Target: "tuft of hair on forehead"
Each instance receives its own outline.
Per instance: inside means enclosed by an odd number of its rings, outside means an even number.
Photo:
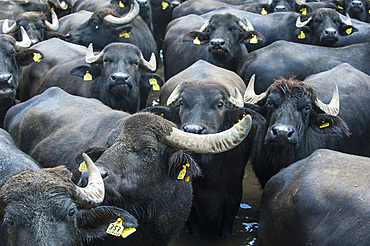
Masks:
[[[22,13],[17,16],[16,21],[18,21],[22,19],[39,20],[39,19],[44,20],[46,20],[46,17],[44,13],[43,12],[39,12],[31,11],[30,12],[26,12]]]
[[[91,17],[91,18],[97,16],[99,18],[103,19],[105,16],[110,15],[114,16],[115,17],[120,17],[120,15],[115,11],[109,8],[103,8],[101,9],[100,9],[94,12],[94,13]]]
[[[214,21],[219,20],[221,19],[222,21],[229,20],[233,20],[237,22],[240,20],[238,17],[230,13],[225,13],[227,14],[216,14],[212,16],[211,15],[210,22]]]
[[[269,88],[269,92],[276,92],[285,95],[289,95],[295,97],[308,97],[312,99],[313,101],[316,97],[316,93],[313,88],[307,85],[301,81],[295,79],[294,75],[287,79],[283,77],[278,77],[280,78],[273,80],[275,81]]]

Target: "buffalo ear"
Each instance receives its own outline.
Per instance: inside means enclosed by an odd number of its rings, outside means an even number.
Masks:
[[[317,114],[315,115],[310,117],[310,125],[312,129],[319,133],[331,135],[344,136],[344,135],[349,136],[350,134],[349,129],[346,123],[339,117],[326,114]]]
[[[131,35],[130,31],[132,30],[132,26],[129,24],[130,25],[126,25],[115,28],[114,31],[117,36],[124,39],[129,38]]]
[[[19,66],[26,66],[34,62],[40,62],[44,57],[43,53],[35,49],[28,49],[23,51],[17,52],[16,57],[17,62]]]
[[[271,5],[265,4],[261,4],[257,6],[256,9],[259,14],[264,15],[269,14],[274,12],[273,7]],[[264,12],[265,11],[267,12]]]
[[[261,33],[254,31],[250,31],[243,33],[240,36],[239,41],[243,43],[250,43],[252,44],[263,43],[265,42],[265,38]]]
[[[153,89],[153,91],[159,91],[163,84],[163,80],[162,79],[158,74],[154,73],[143,73],[141,76],[140,82],[139,87],[140,85],[140,109],[142,109],[146,107],[146,102],[148,98],[151,89]]]
[[[339,34],[343,36],[350,35],[354,34],[353,33],[358,31],[359,30],[355,27],[351,25],[347,25],[343,24],[344,25],[340,25],[339,30]]]
[[[108,147],[101,146],[97,146],[99,147],[93,147],[86,149],[86,150],[82,152],[85,153],[90,157],[93,162],[96,162],[107,148]],[[83,163],[82,153],[81,153],[76,157],[76,161],[79,165],[82,161]]]
[[[199,45],[204,44],[208,42],[210,37],[209,36],[207,33],[203,32],[196,31],[192,31],[182,37],[184,38],[181,40],[184,42],[188,42],[188,41],[192,42],[197,45]],[[198,41],[200,42],[197,42]]]
[[[178,126],[182,123],[181,122],[179,115],[179,109],[177,106],[176,108],[172,107],[156,106],[151,106],[153,107],[148,107],[140,111],[141,112],[149,112],[153,113],[170,121],[174,123]]]
[[[190,155],[181,150],[180,150],[171,155],[169,161],[168,174],[171,178],[176,179],[182,180],[186,182],[189,179],[186,177],[193,178],[201,175],[201,171],[199,166],[198,165],[192,158]],[[180,172],[182,171],[185,170],[184,176],[181,178]]]
[[[312,12],[313,10],[309,5],[305,4],[299,4],[301,5],[296,5],[296,12],[303,14],[301,15],[306,15],[308,13]]]
[[[82,78],[86,81],[89,81],[95,79],[102,74],[99,68],[97,67],[85,65],[81,65],[83,66],[80,66],[73,68],[70,72],[71,75],[78,76]]]
[[[106,233],[106,231],[111,223],[115,223],[119,217],[122,221],[122,226],[125,228],[136,228],[138,225],[136,218],[126,211],[120,208],[112,206],[99,206],[92,209],[83,209],[79,210],[78,222],[79,234],[81,242],[90,242],[99,239],[104,239],[116,237]],[[124,238],[120,238],[120,240],[125,240]]]

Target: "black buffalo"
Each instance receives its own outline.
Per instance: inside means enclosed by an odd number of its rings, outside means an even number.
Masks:
[[[22,101],[26,100],[33,96],[41,93],[52,86],[57,86],[72,94],[87,97],[97,98],[110,107],[133,113],[146,106],[146,100],[152,87],[149,81],[154,79],[158,87],[163,84],[160,77],[151,71],[157,70],[154,55],[149,63],[144,59],[140,50],[135,46],[131,44],[121,43],[112,43],[105,47],[98,55],[94,55],[91,47],[87,49],[83,47],[75,48],[75,45],[56,39],[52,39],[34,46],[50,56],[41,63],[23,70],[21,76],[20,97]],[[84,53],[82,55],[80,49],[84,49]],[[60,46],[60,50],[55,49]],[[73,53],[70,52],[72,48]]]
[[[126,243],[130,245],[163,245],[178,234],[185,222],[189,214],[192,200],[192,192],[191,179],[200,173],[199,167],[184,150],[200,153],[218,153],[237,146],[248,134],[250,127],[250,117],[246,117],[238,124],[227,131],[214,135],[201,136],[180,131],[170,122],[158,116],[147,113],[140,113],[130,116],[126,113],[110,109],[95,99],[89,99],[70,95],[58,88],[50,88],[42,94],[34,97],[27,101],[16,105],[9,110],[5,122],[5,127],[13,137],[22,150],[29,154],[45,167],[67,164],[78,179],[81,152],[86,152],[94,159],[104,178],[106,196],[103,204],[118,206],[128,211],[138,219],[139,225],[137,232],[126,239],[118,238],[111,243]]]
[[[239,65],[238,69],[238,73],[247,84],[253,74],[256,74],[256,82],[255,89],[258,94],[265,91],[272,82],[280,76],[289,77],[294,74],[296,79],[301,80],[305,79],[308,75],[319,73],[330,69],[342,63],[348,63],[357,69],[365,73],[370,74],[369,63],[370,65],[370,43],[365,43],[355,44],[343,47],[334,48],[330,47],[322,47],[283,41],[277,41],[269,45],[260,49],[256,50],[245,56]]]
[[[0,234],[1,246],[16,245],[83,245],[96,239],[113,237],[105,233],[108,227],[120,217],[123,221],[123,225],[127,228],[137,227],[137,220],[127,212],[119,208],[110,206],[96,206],[104,200],[104,185],[98,170],[90,159],[85,157],[89,170],[89,185],[84,188],[77,187],[71,180],[72,174],[64,167],[41,169],[37,163],[28,155],[16,148],[14,141],[8,133],[0,128],[0,218],[2,222],[0,226]]]
[[[51,12],[53,17],[52,23],[48,22],[44,13],[40,12],[26,12],[19,15],[16,19],[14,23],[9,27],[8,20],[5,20],[2,27],[2,33],[12,35],[15,39],[20,40],[22,39],[21,34],[20,27],[23,27],[27,33],[31,41],[31,45],[35,44],[44,40],[49,39],[54,37],[64,39],[64,35],[56,32],[59,26],[58,18],[55,12]]]
[[[242,96],[246,88],[241,78],[234,73],[201,60],[168,80],[163,87],[160,96],[160,106],[144,109],[160,115],[176,123],[181,131],[199,134],[208,134],[220,132],[232,126],[247,114],[252,114],[255,122],[264,122],[261,117],[244,107]],[[196,162],[200,165],[203,175],[193,180],[194,197],[192,209],[187,224],[188,232],[195,235],[204,234],[209,234],[226,237],[232,235],[232,225],[240,204],[242,193],[242,182],[245,166],[249,157],[247,153],[251,144],[246,139],[242,144],[230,151],[224,153],[211,155],[194,155]]]
[[[22,31],[24,39],[18,43],[13,37],[6,35],[0,35],[0,57],[1,55],[0,64],[0,127],[2,127],[4,117],[6,112],[11,106],[15,104],[16,91],[17,91],[19,84],[19,66],[26,66],[34,62],[40,62],[43,58],[43,54],[35,49],[21,50],[26,48],[30,46],[30,39],[25,31],[22,26]]]
[[[130,12],[121,17],[113,10],[105,8],[95,11],[92,17],[75,29],[66,34],[66,41],[86,46],[93,42],[95,52],[96,51],[100,51],[108,44],[114,42],[121,42],[135,44],[143,53],[145,59],[149,60],[152,53],[157,54],[157,49],[155,41],[151,32],[140,16],[137,16],[139,11],[137,5],[135,8],[131,8]]]
[[[348,13],[351,17],[365,22],[370,23],[370,2],[366,0],[334,0],[334,1],[338,6],[338,11],[342,13],[343,14]]]
[[[11,20],[15,20],[18,15],[22,13],[31,11],[42,12],[46,14],[50,12],[49,6],[46,2],[33,0],[29,1],[0,1],[0,20],[10,19]]]
[[[247,42],[260,42],[262,37],[259,33],[254,31],[252,25],[246,25],[238,18],[231,14],[222,14],[218,15],[214,15],[208,20],[195,15],[190,15],[176,19],[170,23],[165,37],[163,50],[164,52],[164,59],[165,79],[167,79],[188,67],[198,60],[204,60],[213,64],[230,70],[235,71],[238,63],[241,58],[248,53],[244,43]]]
[[[346,64],[323,73],[314,79],[303,82],[291,79],[287,80],[282,78],[276,81],[263,94],[255,95],[252,89],[250,94],[248,89],[245,95],[246,103],[252,103],[251,107],[266,118],[266,124],[257,129],[251,161],[256,174],[263,188],[267,181],[281,169],[309,155],[315,150],[321,148],[332,149],[354,154],[370,156],[370,146],[366,143],[370,133],[368,126],[370,119],[366,109],[370,106],[369,96],[369,76]],[[332,101],[330,99],[331,95],[329,88],[335,88]],[[253,78],[248,87],[253,88]],[[320,100],[330,101],[329,105]],[[333,83],[337,83],[338,87]]]
[[[262,200],[258,240],[260,245],[285,245],[289,246],[298,245],[333,245],[366,246],[370,240],[369,230],[370,212],[369,208],[370,194],[368,185],[370,177],[369,172],[370,158],[346,154],[330,150],[317,150],[308,157],[291,165],[274,176],[267,184],[264,190]]]

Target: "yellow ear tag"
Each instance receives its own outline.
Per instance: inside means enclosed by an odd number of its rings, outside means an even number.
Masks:
[[[183,165],[183,168],[180,172],[177,178],[178,179],[184,179],[186,174],[186,167],[190,167],[190,164],[188,163],[185,165]]]
[[[126,29],[125,31],[120,33],[119,36],[120,37],[129,38],[130,36],[130,32],[126,32]]]
[[[267,15],[267,11],[263,8],[262,7],[261,14],[262,15]]]
[[[322,121],[323,124],[319,126],[320,129],[325,128],[329,126],[329,122],[326,122]]]
[[[162,1],[161,6],[162,4],[162,10],[165,10],[168,6],[169,4],[166,2]]]
[[[80,165],[78,169],[81,173],[82,172],[87,169],[87,166],[84,160]]]
[[[123,3],[121,2],[123,1],[119,1],[118,6],[118,7],[123,8],[125,7]]]
[[[40,53],[33,53],[34,56],[33,59],[35,62],[40,62],[42,57]]]
[[[198,45],[202,44],[201,43],[198,37],[196,37],[193,41],[194,44]]]
[[[126,228],[122,231],[121,236],[124,238],[126,238],[130,235],[136,231],[136,228]]]
[[[118,218],[116,222],[110,224],[108,227],[106,231],[107,234],[113,235],[119,237],[120,237],[122,232],[123,232],[124,228],[122,225],[122,219],[120,218]]]
[[[55,10],[53,5],[51,8],[50,6],[50,12],[54,11]]]
[[[158,84],[156,79],[154,78],[150,78],[149,80],[149,84],[153,86],[152,87],[153,91],[158,91],[160,90],[160,86]]]
[[[305,39],[305,35],[303,31],[300,31],[302,32],[298,35],[298,39]]]
[[[349,35],[353,35],[352,30],[352,28],[347,28],[346,33]]]
[[[258,38],[257,40],[256,35],[252,34],[252,39],[250,41],[251,44],[257,44],[258,42]]]
[[[300,8],[300,12],[302,12],[302,15],[306,15],[307,13],[307,9],[306,8],[302,8],[301,10]]]
[[[337,7],[340,9],[344,9],[342,6],[338,5]],[[370,13],[370,12],[369,11],[369,13]]]
[[[83,78],[84,81],[91,81],[92,79],[92,75],[88,72],[90,71],[86,71],[86,72]]]

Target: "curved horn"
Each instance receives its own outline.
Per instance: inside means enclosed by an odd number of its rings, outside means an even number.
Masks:
[[[274,0],[269,0],[267,4],[268,5],[272,5],[273,1]]]
[[[17,29],[17,25],[15,21],[11,27],[9,27],[9,23],[8,19],[5,19],[2,26],[2,32],[5,34],[7,34],[15,32]]]
[[[242,31],[246,32],[255,30],[254,29],[254,28],[250,22],[246,17],[245,20],[247,24],[247,26],[241,21],[239,19],[238,23],[242,30]]]
[[[98,55],[95,56],[93,50],[93,45],[94,44],[90,43],[87,50],[85,58],[86,63],[91,64],[96,63],[100,63],[102,61],[103,55],[104,54],[102,50]]]
[[[109,23],[115,25],[121,25],[126,24],[130,22],[139,14],[140,8],[138,3],[136,2],[138,1],[134,1],[134,5],[133,5],[128,13],[122,17],[115,17],[112,15],[108,15],[104,17],[104,20]]]
[[[206,28],[209,24],[209,20],[205,22],[199,30],[199,32],[204,32]]]
[[[62,1],[57,0],[56,2],[52,1],[47,1],[55,5],[55,7],[60,9],[65,10],[68,8],[68,4],[64,1],[60,2]]]
[[[296,27],[299,28],[303,27],[304,26],[310,22],[312,18],[311,16],[308,20],[307,20],[303,22],[301,22],[300,17],[302,16],[298,16],[297,20],[296,21]]]
[[[301,5],[306,3],[306,0],[295,0],[295,2],[297,5]]]
[[[234,87],[235,95],[236,93],[236,98],[231,96],[228,99],[227,97],[226,105],[227,107],[232,108],[242,108],[244,106],[243,97],[241,93],[238,88]]]
[[[164,137],[164,141],[168,144],[177,148],[189,151],[200,154],[212,154],[221,153],[230,150],[240,144],[245,138],[248,134],[250,130],[251,126],[251,116],[247,114],[240,122],[236,124],[232,127],[222,132],[211,134],[197,134],[184,132],[178,129],[173,127],[171,132],[169,136],[168,135]]]
[[[327,114],[335,116],[338,115],[339,111],[339,94],[337,85],[335,83],[335,86],[332,98],[329,104],[326,104],[321,101],[317,98],[316,97],[315,103],[319,108]]]
[[[177,104],[177,102],[180,97],[180,91],[181,85],[182,84],[178,85],[177,86],[172,92],[168,98],[167,101],[166,105],[169,106],[176,106]]]
[[[22,37],[22,41],[18,42],[18,40],[15,44],[15,49],[18,50],[29,48],[31,45],[31,41],[27,33],[23,27],[21,26],[20,28]]]
[[[155,72],[156,70],[156,58],[154,53],[153,52],[150,58],[149,62],[145,60],[145,59],[142,54],[141,52],[139,56],[140,60],[140,64],[144,66],[143,67],[151,71],[151,72]]]
[[[88,170],[88,182],[87,187],[83,188],[76,186],[77,198],[77,203],[86,207],[88,206],[93,207],[91,206],[96,206],[102,203],[104,199],[105,192],[103,180],[98,169],[97,168],[94,163],[87,154],[83,153],[82,156],[87,166]]]
[[[56,31],[59,27],[59,21],[57,16],[55,12],[53,11],[51,11],[52,21],[52,23],[50,23],[46,20],[44,21],[45,27],[47,30]]]
[[[247,103],[254,104],[261,100],[262,99],[266,96],[266,92],[259,94],[261,95],[256,95],[255,92],[254,88],[255,78],[255,74],[253,74],[250,80],[247,88],[244,95],[244,102]]]
[[[344,20],[340,14],[339,14],[341,22],[346,25],[352,25],[352,22],[350,17],[348,13],[346,13],[346,20]]]

